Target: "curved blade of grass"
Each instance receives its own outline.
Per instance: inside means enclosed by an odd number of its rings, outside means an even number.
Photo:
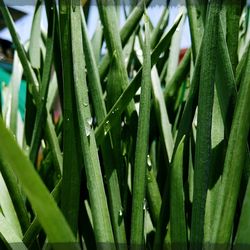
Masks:
[[[171,245],[171,249],[187,249],[187,239],[186,220],[184,202],[184,198],[183,175],[183,161],[184,141],[184,137],[180,142],[173,160],[173,164],[171,169],[170,186],[170,223]]]
[[[14,56],[13,69],[13,73],[12,75],[10,85],[11,83],[11,105],[10,124],[10,128],[16,137],[17,135],[17,127],[18,109],[19,91],[23,73],[23,70],[18,57],[17,53],[15,53]]]
[[[232,231],[233,222],[239,190],[243,166],[246,152],[245,147],[247,140],[250,121],[249,104],[250,106],[250,83],[249,79],[250,69],[250,51],[248,51],[247,63],[240,89],[234,113],[232,126],[231,128],[224,166],[224,170],[222,176],[221,186],[217,206],[215,217],[215,228],[213,232],[212,242],[220,243],[226,248],[229,242]]]
[[[40,97],[40,102],[38,106],[35,121],[34,127],[31,144],[30,154],[30,158],[33,163],[35,163],[40,145],[40,144],[43,128],[41,125],[46,118],[46,105],[49,86],[53,56],[54,45],[55,25],[55,12],[53,11],[54,3],[52,2],[50,6],[46,5],[47,9],[48,21],[48,29],[46,45],[46,54],[43,71],[42,79],[39,93]]]
[[[71,25],[72,47],[74,78],[75,94],[80,133],[81,148],[84,158],[84,162],[88,185],[88,189],[90,197],[90,201],[96,240],[97,244],[109,243],[111,248],[114,248],[114,241],[111,222],[106,199],[98,154],[94,133],[92,126],[91,115],[89,106],[88,93],[86,81],[86,76],[84,71],[85,67],[85,63],[82,43],[81,16],[79,3],[71,7]]]
[[[27,249],[20,238],[9,224],[2,214],[0,214],[0,236],[12,250],[27,250]]]
[[[20,182],[23,188],[23,189],[31,203],[33,208],[37,215],[39,220],[45,231],[47,235],[50,242],[60,243],[67,242],[75,242],[75,238],[72,233],[66,221],[53,199],[50,195],[47,189],[34,169],[34,168],[28,158],[23,154],[21,150],[16,143],[14,139],[6,128],[2,119],[0,119],[0,134],[2,143],[0,145],[0,159],[2,163],[4,168],[10,168],[14,171]]]
[[[113,123],[120,116],[127,106],[130,101],[134,96],[140,86],[140,80],[142,71],[141,67],[140,69],[136,75],[114,105],[110,110],[105,118],[98,127],[95,132],[96,139],[97,145],[99,145],[107,134],[111,128]],[[178,16],[174,24],[171,28],[165,35],[155,48],[152,53],[151,56],[151,66],[155,65],[161,53],[167,50],[169,47],[172,35],[173,35],[181,19],[182,15],[181,15],[179,16]]]
[[[41,24],[42,4],[42,0],[37,0],[35,6],[35,10],[32,22],[31,33],[30,37],[29,50],[29,56],[30,62],[32,67],[36,69],[40,69],[41,65],[41,55],[40,51],[41,47]]]
[[[42,227],[37,216],[36,216],[25,233],[22,240],[24,244],[28,247],[34,242],[37,236],[42,229]],[[56,202],[58,203],[60,198],[60,194],[61,188],[62,180],[61,178],[51,193],[51,195]]]
[[[20,224],[22,229],[23,234],[24,233],[30,225],[28,212],[27,212],[20,188],[17,184],[17,179],[15,174],[11,168],[5,168],[2,162],[0,162],[0,170],[3,177],[5,181],[5,183],[7,187],[13,204]]]
[[[135,160],[133,185],[132,206],[131,231],[131,235],[130,242],[132,247],[143,246],[144,242],[143,236],[144,232],[143,205],[145,196],[146,186],[146,166],[148,146],[149,130],[150,110],[151,88],[151,66],[150,49],[149,26],[149,21],[147,20],[148,16],[145,16],[145,38],[143,50],[143,62],[141,91],[139,115],[137,135],[136,145]]]
[[[14,208],[11,198],[6,185],[3,178],[1,172],[0,175],[0,191],[1,189],[0,196],[0,204],[1,210],[3,214],[13,231],[20,237],[22,237],[22,232],[19,221]]]
[[[217,38],[217,27],[219,20],[220,3],[217,1],[212,1],[209,7],[204,36],[204,42],[201,47],[202,51],[200,82],[199,91],[197,133],[196,139],[195,156],[194,179],[194,192],[192,210],[191,232],[190,239],[191,249],[201,249],[204,235],[204,221],[206,197],[208,181],[208,176],[207,174],[211,165],[211,138],[212,116],[214,92],[214,87],[217,52],[216,48],[218,39]]]

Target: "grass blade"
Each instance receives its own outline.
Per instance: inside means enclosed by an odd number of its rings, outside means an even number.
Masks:
[[[247,62],[244,77],[241,84],[234,113],[226,155],[220,190],[215,217],[215,227],[213,234],[212,242],[222,244],[225,249],[229,243],[229,242],[232,231],[233,220],[236,207],[237,199],[239,193],[240,183],[246,152],[245,147],[247,139],[250,121],[249,106],[250,87],[249,86],[250,82],[248,76],[250,73],[250,52],[248,52]]]
[[[111,249],[115,248],[111,223],[107,203],[101,171],[98,154],[94,133],[92,126],[92,122],[89,104],[85,72],[81,69],[85,69],[85,64],[82,43],[81,16],[79,3],[71,7],[71,25],[72,47],[74,78],[75,94],[78,118],[79,122],[80,136],[82,154],[84,157],[84,162],[87,179],[90,198],[91,209],[93,216],[93,222],[95,231],[95,235],[97,244],[110,244]]]
[[[0,122],[0,134],[2,142],[0,145],[0,160],[2,163],[4,168],[11,168],[15,173],[19,180],[22,185],[23,189],[31,203],[33,208],[37,215],[40,222],[48,236],[49,242],[54,243],[75,242],[75,238],[72,233],[65,219],[45,186],[42,182],[28,158],[26,157],[16,143],[14,139],[10,133],[6,128],[1,117]]]
[[[9,224],[2,214],[0,214],[0,226],[1,224],[0,231],[0,236],[12,250],[28,250],[22,242],[20,238]]]
[[[122,209],[122,205],[120,191],[122,189],[119,185],[117,173],[117,169],[115,166],[114,159],[110,157],[110,153],[112,149],[111,141],[109,137],[106,137],[101,145],[101,149],[103,158],[104,166],[105,173],[107,177],[108,196],[109,206],[111,211],[110,213],[114,231],[114,236],[117,243],[118,241],[118,247],[126,244],[126,238],[123,218],[121,216],[117,216],[117,211],[120,211]],[[88,87],[93,101],[94,110],[96,115],[97,120],[97,124],[100,124],[107,114],[102,92],[101,85],[98,73],[98,69],[94,59],[94,54],[89,40],[87,34],[87,29],[84,17],[82,14],[83,38],[83,47],[86,60],[89,63],[86,66],[88,74],[89,83]]]
[[[195,156],[194,179],[194,192],[192,210],[191,235],[190,238],[192,249],[201,249],[204,235],[204,220],[206,196],[208,180],[207,175],[211,165],[211,137],[212,115],[214,92],[214,81],[216,60],[217,32],[217,26],[219,19],[219,14],[220,4],[216,1],[212,1],[209,7],[207,21],[205,29],[204,42],[201,47],[202,51],[200,82],[199,92],[197,134],[196,141]]]
[[[246,246],[250,245],[250,241],[249,236],[250,230],[249,219],[250,213],[249,215],[250,209],[250,182],[248,182],[248,183],[243,204],[242,206],[240,218],[234,243],[235,248],[232,249],[237,249],[244,245]]]
[[[0,170],[2,175],[4,179],[10,195],[13,204],[22,229],[23,234],[26,231],[30,225],[28,213],[26,209],[25,205],[20,188],[16,185],[16,178],[15,174],[12,169],[4,167],[3,163],[0,162]]]
[[[76,113],[75,92],[73,84],[73,67],[71,41],[71,22],[70,18],[71,14],[71,3],[66,0],[61,0],[59,3],[61,44],[63,76],[63,90],[64,94],[63,98],[63,116],[64,120],[63,127],[63,151],[64,155],[63,160],[63,170],[62,191],[61,195],[62,199],[61,207],[63,212],[75,235],[77,235],[78,221],[80,190],[80,176],[81,170],[79,149],[78,130],[79,132],[78,119]]]
[[[45,59],[42,78],[39,95],[40,95],[40,101],[39,106],[37,110],[34,127],[31,144],[30,154],[30,158],[33,163],[35,163],[40,145],[41,138],[43,129],[43,126],[41,126],[46,117],[46,108],[47,98],[50,80],[52,63],[53,59],[54,42],[55,28],[55,15],[53,11],[53,4],[55,3],[51,3],[51,6],[47,6],[48,10],[48,31],[46,45],[46,55]]]
[[[42,4],[42,0],[36,0],[35,9],[35,10],[32,23],[30,39],[29,48],[29,57],[31,65],[33,68],[39,70],[41,66],[41,52],[40,54],[41,46],[41,26]]]
[[[170,188],[170,223],[171,245],[171,249],[187,249],[187,236],[185,212],[184,203],[184,199],[183,176],[183,161],[184,141],[184,137],[178,147],[176,153],[174,157],[173,162],[171,169]]]
[[[142,247],[144,244],[143,234],[144,230],[143,207],[145,197],[146,185],[146,167],[148,146],[149,128],[150,110],[151,88],[151,66],[150,49],[149,26],[149,21],[147,20],[148,16],[145,16],[145,38],[143,52],[143,62],[142,79],[141,90],[140,105],[138,125],[136,147],[135,160],[134,173],[133,186],[132,207],[131,230],[131,237],[130,241],[132,247]]]
[[[13,72],[15,72],[16,73],[12,74],[11,81],[11,105],[10,124],[10,128],[14,134],[15,135],[17,136],[17,129],[18,109],[18,102],[20,86],[22,78],[23,70],[19,59],[17,55],[17,53],[15,53],[14,57],[13,68]]]
[[[0,204],[1,210],[4,216],[11,227],[19,237],[22,237],[22,232],[18,218],[14,209],[13,202],[12,204],[11,198],[6,185],[3,178],[1,172],[0,175],[0,191],[1,189],[0,198]]]

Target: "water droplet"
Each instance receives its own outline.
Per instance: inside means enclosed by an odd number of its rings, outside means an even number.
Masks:
[[[85,128],[86,136],[89,137],[91,133],[91,127],[88,125],[86,125]]]
[[[122,217],[123,216],[123,212],[121,208],[119,211],[119,216]]]
[[[164,57],[164,53],[162,52],[159,57],[159,58],[163,58]]]
[[[91,127],[93,123],[93,118],[91,117],[87,119],[87,122]]]
[[[143,210],[145,210],[146,212],[147,208],[147,201],[144,197],[143,206]]]
[[[93,120],[93,118],[91,117],[87,118],[86,120],[85,129],[87,138],[89,136],[90,136],[92,128]]]
[[[152,161],[151,163],[150,155],[147,155],[147,161],[148,169],[151,170],[152,166]]]
[[[125,143],[122,143],[122,155],[125,156],[126,156],[127,152],[127,148]]]
[[[124,127],[125,126],[125,122],[123,120],[121,123],[121,127]]]
[[[106,121],[104,125],[104,135],[108,135],[107,134],[109,131],[111,127],[110,122],[108,121]]]
[[[84,107],[87,107],[88,105],[88,103],[83,103]]]
[[[46,147],[45,141],[43,140],[42,139],[41,144],[43,149],[47,148]]]
[[[148,184],[149,183],[153,181],[152,180],[150,176],[148,174],[147,179]]]

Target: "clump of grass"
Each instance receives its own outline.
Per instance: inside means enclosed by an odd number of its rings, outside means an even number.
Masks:
[[[97,1],[100,22],[93,37],[89,37],[87,26],[89,4],[82,1],[72,1],[60,0],[58,7],[56,1],[38,0],[36,4],[29,43],[24,45],[19,40],[12,18],[4,1],[0,0],[0,9],[15,46],[15,58],[12,75],[12,81],[7,90],[11,99],[3,98],[0,108],[0,249],[42,249],[46,246],[59,249],[224,249],[250,246],[249,207],[250,190],[249,185],[250,161],[249,149],[250,51],[249,47],[250,35],[249,8],[244,1],[225,0],[204,2],[187,0],[176,20],[167,28],[170,5],[164,6],[158,23],[154,26],[147,14],[151,1],[142,0],[136,5],[127,6],[111,1],[107,3]],[[186,17],[190,23],[191,45],[178,65],[180,47],[181,31]],[[22,78],[27,84],[25,119],[20,121],[18,111],[18,93]],[[48,23],[47,33],[40,28],[42,4],[45,5]],[[120,8],[124,9],[126,19],[123,27],[119,27]],[[56,118],[54,113],[61,109]]]

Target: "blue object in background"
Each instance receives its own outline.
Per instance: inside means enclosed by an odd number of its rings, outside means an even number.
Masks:
[[[26,93],[26,89],[27,89],[26,85],[26,81],[22,80],[20,85],[19,94],[18,109],[21,115],[22,119],[23,121],[25,116],[25,111]],[[0,66],[0,100],[2,101],[2,105],[3,105],[2,88],[6,85],[8,86],[10,82],[11,76],[11,74],[10,74],[2,68]]]

